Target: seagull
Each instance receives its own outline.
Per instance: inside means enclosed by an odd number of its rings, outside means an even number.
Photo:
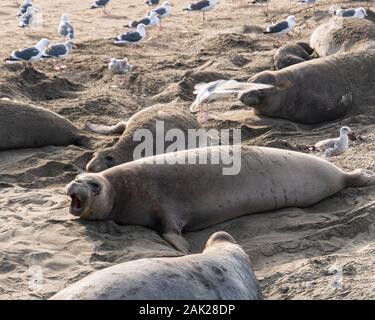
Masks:
[[[26,11],[20,18],[19,27],[26,28],[24,27],[30,28],[31,25],[33,21],[33,16],[34,10],[32,6],[29,6],[26,10]]]
[[[345,126],[340,129],[340,137],[338,138],[328,139],[317,142],[314,147],[321,152],[323,152],[326,157],[328,157],[337,156],[342,154],[348,150],[349,146],[349,138],[353,138],[355,136],[354,135],[350,128],[346,126]]]
[[[286,34],[292,30],[293,30],[294,27],[296,23],[296,19],[295,16],[291,15],[292,16],[288,16],[286,20],[278,22],[274,24],[267,27],[266,31],[262,32],[265,34],[275,33],[276,34]]]
[[[352,9],[340,9],[342,8],[336,9],[334,14],[337,16],[344,17],[344,18],[349,17],[353,18],[364,19],[367,15],[365,8],[361,7],[360,8]]]
[[[69,39],[67,40],[72,40],[74,37],[74,29],[70,22],[67,14],[63,14],[61,18],[60,25],[59,23],[58,30],[58,34],[63,37]]]
[[[45,38],[42,38],[35,46],[17,50],[12,52],[10,56],[6,61],[8,63],[24,62],[28,63],[32,63],[39,60],[41,57],[45,49],[49,44],[49,40]]]
[[[195,101],[191,105],[189,111],[193,113],[199,111],[198,120],[202,123],[207,122],[208,118],[208,102],[218,99],[225,96],[235,94],[239,94],[253,90],[259,90],[263,89],[272,88],[273,86],[265,84],[255,83],[251,83],[239,82],[235,80],[221,80],[223,79],[207,83],[198,83],[194,88],[194,93],[196,97]],[[205,108],[201,107],[204,103]]]
[[[129,72],[133,67],[132,65],[128,63],[128,58],[121,59],[113,58],[112,58],[108,66],[109,71],[114,74],[125,74]]]
[[[92,5],[91,8],[91,9],[102,8],[103,13],[106,14],[107,14],[106,9],[105,9],[107,5],[108,5],[111,0],[95,0]]]
[[[146,29],[144,24],[139,24],[136,31],[131,31],[123,34],[117,37],[114,42],[116,44],[125,44],[129,43],[130,44],[134,44],[138,43],[144,39],[146,35]]]
[[[298,3],[301,4],[305,4],[309,5],[311,4],[315,4],[316,0],[298,0]]]
[[[147,16],[142,19],[129,22],[128,27],[132,28],[136,28],[139,24],[143,24],[147,27],[154,27],[158,25],[160,21],[156,12],[151,12],[149,16]]]
[[[32,6],[32,0],[25,0],[23,4],[21,4],[21,6],[19,8],[18,16],[22,16],[26,11],[28,7]]]
[[[162,19],[166,18],[166,17],[170,16],[171,12],[171,3],[168,1],[164,1],[161,6],[153,10],[152,11],[152,12],[156,12],[159,16],[158,16],[160,20],[160,30],[162,27]]]
[[[43,59],[51,59],[51,58],[55,60],[60,59],[65,59],[70,53],[73,47],[73,42],[71,41],[66,42],[68,43],[62,44],[54,44],[47,47],[43,53],[42,56]],[[66,67],[65,66],[60,64],[58,65],[54,64],[55,70],[59,70]]]
[[[200,0],[202,1],[195,2],[191,4],[187,7],[182,10],[191,11],[201,11],[203,15],[203,21],[205,21],[205,12],[211,10],[216,6],[217,2],[217,0]]]

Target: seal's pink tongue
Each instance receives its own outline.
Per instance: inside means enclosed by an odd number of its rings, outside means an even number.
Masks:
[[[72,201],[72,208],[78,210],[82,208],[82,203],[76,195],[72,195],[71,197]]]

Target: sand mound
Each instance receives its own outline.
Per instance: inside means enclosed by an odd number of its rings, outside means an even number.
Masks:
[[[51,100],[66,98],[72,98],[76,97],[75,92],[82,90],[83,86],[79,84],[76,84],[64,78],[54,77],[50,78],[45,74],[30,67],[26,67],[20,72],[15,75],[9,77],[0,82],[0,91],[3,97],[14,98],[27,98],[31,100],[36,100],[40,101]]]

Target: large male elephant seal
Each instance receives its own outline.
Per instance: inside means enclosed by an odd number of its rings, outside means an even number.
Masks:
[[[310,42],[311,47],[315,49],[316,53],[321,57],[327,56],[339,53],[359,51],[363,51],[371,49],[375,49],[375,23],[365,19],[345,19],[338,17],[333,17],[331,20],[317,27],[311,35]]]
[[[24,104],[16,103],[6,100],[0,98],[0,150],[27,148],[38,148],[50,145],[59,146],[64,146],[72,144],[79,145],[86,145],[89,140],[75,125],[65,118],[51,111],[38,107]]]
[[[274,56],[274,64],[277,70],[280,70],[292,65],[300,63],[306,61],[311,60],[313,57],[314,49],[310,47],[307,43],[303,42],[298,42],[296,43],[289,43],[282,46],[277,50]]]
[[[202,229],[247,214],[268,211],[288,207],[306,207],[330,196],[348,186],[364,186],[375,184],[375,176],[373,172],[360,170],[349,173],[345,173],[329,162],[311,155],[279,149],[235,145],[233,146],[219,146],[184,150],[141,159],[108,169],[100,173],[90,173],[78,175],[65,189],[71,200],[70,213],[83,219],[96,220],[110,219],[120,224],[141,225],[158,231],[162,237],[183,252],[188,252],[188,244],[181,235],[182,231],[192,231]],[[233,157],[229,158],[229,153],[233,151]]]
[[[93,273],[51,297],[52,300],[81,300],[86,299],[95,300],[180,300],[208,299],[215,300],[258,300],[263,298],[247,254],[243,250],[227,232],[217,232],[209,238],[202,253],[180,257],[170,258],[152,258],[136,260],[115,265]]]
[[[334,120],[345,115],[351,109],[361,106],[362,102],[375,103],[375,95],[373,94],[375,78],[375,50],[357,52],[330,56],[319,59],[315,59],[298,64],[276,71],[265,71],[257,74],[250,78],[248,82],[273,85],[274,87],[261,90],[251,90],[240,95],[240,100],[245,104],[254,108],[255,113],[262,116],[267,116],[287,119],[297,122],[309,124],[320,123]]]
[[[181,108],[173,106],[166,106],[158,105],[143,109],[135,114],[126,122],[123,121],[113,126],[104,126],[87,123],[87,127],[92,131],[102,134],[107,134],[122,133],[120,140],[113,146],[108,148],[100,149],[94,153],[93,157],[87,165],[85,169],[89,172],[99,172],[111,167],[134,160],[133,157],[133,151],[140,142],[134,140],[134,133],[140,129],[148,129],[155,139],[156,127],[156,121],[163,122],[165,132],[171,129],[179,129],[183,131],[187,137],[188,129],[197,129],[201,128],[196,119],[187,111]],[[172,142],[165,141],[163,152],[167,149]],[[154,148],[153,155],[157,154],[154,140]]]

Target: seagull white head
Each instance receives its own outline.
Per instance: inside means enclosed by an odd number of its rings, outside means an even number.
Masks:
[[[31,6],[29,6],[28,8],[27,6],[26,13],[31,14],[34,10],[35,9]]]
[[[46,48],[49,44],[49,40],[45,38],[44,38],[40,40],[35,46],[37,49],[42,50]]]
[[[345,126],[343,126],[340,130],[340,136],[346,135],[344,136],[346,136],[352,133],[351,129],[349,127]]]
[[[32,0],[25,0],[24,3],[25,4],[32,4]]]
[[[361,7],[359,8],[358,9],[359,13],[360,12],[365,16],[367,16],[367,12],[366,12],[365,8]]]
[[[61,20],[64,22],[68,22],[69,20],[69,18],[67,14],[63,14]]]
[[[137,31],[139,32],[141,32],[145,31],[145,25],[141,23],[141,25],[140,23],[137,27]]]
[[[158,13],[154,11],[153,11],[149,14],[149,18],[152,18],[150,19],[157,17],[158,15]]]
[[[294,15],[289,15],[291,16],[288,16],[286,20],[288,23],[288,25],[293,26],[296,24],[296,19]]]

